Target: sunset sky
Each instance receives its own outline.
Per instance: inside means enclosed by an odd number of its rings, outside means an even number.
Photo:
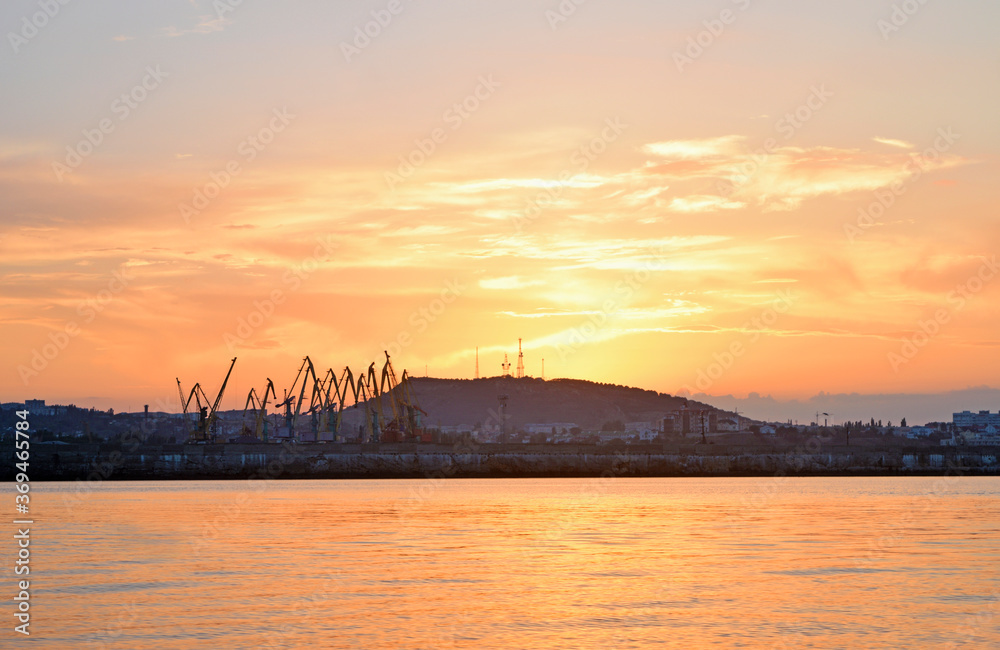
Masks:
[[[241,409],[248,390],[272,377],[281,394],[306,354],[321,368],[364,368],[389,348],[398,372],[472,378],[478,345],[481,375],[498,375],[505,351],[514,365],[522,337],[527,374],[579,378],[660,390],[804,398],[819,392],[930,392],[997,384],[999,278],[1000,4],[977,0],[926,3],[909,16],[888,0],[679,2],[572,0],[288,2],[178,0],[157,3],[71,2],[45,17],[39,3],[15,0],[0,6],[5,41],[0,59],[0,233],[2,401],[30,398],[104,408],[178,407],[175,378],[216,388],[233,356],[240,360],[224,406]]]

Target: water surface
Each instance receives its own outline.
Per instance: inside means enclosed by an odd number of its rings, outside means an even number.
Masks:
[[[70,482],[32,485],[32,648],[570,648],[749,647],[810,648],[1000,647],[1000,478],[612,478],[572,479],[102,483],[87,491]],[[13,567],[9,542],[0,551]]]

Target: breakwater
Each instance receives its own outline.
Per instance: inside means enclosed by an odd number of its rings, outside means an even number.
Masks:
[[[619,448],[561,445],[495,445],[470,442],[458,445],[285,443],[277,444],[191,444],[186,445],[32,444],[32,480],[126,480],[283,478],[287,479],[541,477],[636,476],[907,475],[998,475],[999,448],[928,448],[864,449],[816,444],[789,448],[700,445],[650,446]],[[4,466],[0,480],[13,480],[12,468]]]

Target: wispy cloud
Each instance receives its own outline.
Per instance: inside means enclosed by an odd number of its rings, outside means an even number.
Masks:
[[[903,140],[879,137],[875,137],[872,139],[876,142],[887,145],[904,149],[913,149],[915,145],[909,142]]]
[[[691,196],[674,198],[671,202],[668,209],[672,211],[689,213],[694,212],[711,212],[721,210],[730,210],[743,208],[747,205],[742,202],[730,200],[720,196],[710,195],[693,195]]]
[[[556,179],[530,178],[503,178],[451,184],[444,185],[451,191],[472,193],[479,192],[499,191],[524,188],[533,189],[538,189],[568,187],[585,188],[601,186],[606,181],[599,176],[581,174],[563,181]]]
[[[517,289],[544,284],[541,280],[529,280],[516,276],[509,276],[505,277],[484,279],[479,282],[480,287],[485,289],[502,290],[508,290]]]
[[[746,138],[737,134],[717,137],[693,140],[677,140],[649,143],[642,148],[645,153],[665,158],[678,159],[698,159],[719,156],[734,155],[740,152],[739,144]]]
[[[919,168],[907,153],[877,154],[870,152],[823,147],[803,149],[789,147],[777,151],[747,179],[743,174],[735,174],[729,178],[738,185],[743,182],[734,196],[755,203],[767,210],[790,210],[798,208],[805,200],[825,195],[838,195],[870,191],[904,181],[917,174],[923,174],[967,164],[968,160],[952,155],[942,154],[937,160],[921,160]]]
[[[188,34],[207,34],[222,31],[232,22],[229,18],[209,15],[200,15],[199,22],[189,29],[178,29],[174,26],[167,26],[163,31],[165,36],[170,37],[176,37]]]

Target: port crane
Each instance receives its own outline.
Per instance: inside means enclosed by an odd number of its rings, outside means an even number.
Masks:
[[[299,417],[310,416],[314,440],[328,439],[341,440],[342,413],[352,399],[351,407],[364,409],[363,425],[358,429],[362,440],[372,442],[394,442],[421,439],[420,416],[427,414],[419,405],[408,373],[404,370],[401,377],[397,377],[389,354],[385,351],[385,361],[380,370],[373,361],[364,372],[355,376],[348,366],[338,375],[331,367],[320,377],[310,356],[304,357],[290,387],[283,390],[283,399],[279,401],[274,383],[269,377],[263,390],[249,389],[243,411],[243,432],[265,442],[272,438],[299,440]],[[195,384],[189,393],[185,393],[178,377],[178,392],[185,415],[197,408],[198,418],[190,437],[191,441],[214,441],[218,425],[218,410],[236,361],[234,357],[215,400],[209,398],[200,383]],[[267,410],[269,406],[283,416],[284,424],[269,421]],[[247,421],[248,414],[252,420],[252,426]]]
[[[253,431],[253,435],[260,440],[267,442],[267,432],[266,411],[269,397],[277,399],[273,383],[271,379],[267,377],[267,383],[262,396],[258,396],[254,388],[251,386],[243,412],[244,423],[245,422],[247,410],[251,410],[255,418],[255,426]]]
[[[402,380],[397,380],[388,352],[385,351],[386,361],[382,370],[380,388],[382,395],[387,397],[392,413],[392,419],[385,425],[385,436],[387,440],[396,441],[405,441],[409,439],[420,439],[418,412],[427,415],[420,407],[413,392],[407,372],[403,370]]]
[[[375,392],[378,388],[377,383],[372,387],[367,376],[374,376],[374,363],[369,367],[367,375],[363,373],[359,375],[355,381],[350,370],[346,368],[345,373],[354,398],[354,407],[365,405],[365,415],[363,429],[363,440],[378,442],[380,437],[378,406],[373,398]]]
[[[382,436],[382,422],[384,418],[382,411],[382,404],[379,380],[375,368],[375,362],[371,362],[366,374],[362,376],[365,382],[367,391],[367,400],[369,404],[368,413],[371,418],[371,442],[381,442]]]
[[[217,395],[214,401],[210,400],[201,385],[197,382],[193,387],[185,400],[184,393],[180,379],[177,377],[177,385],[184,415],[186,421],[189,408],[193,399],[198,409],[198,418],[197,425],[190,435],[190,440],[196,442],[208,442],[213,441],[217,432],[218,409],[236,361],[236,357],[234,357]]]
[[[310,414],[314,412],[320,399],[318,395],[318,381],[313,364],[310,358],[306,355],[290,388],[284,391],[284,400],[276,405],[276,407],[285,409],[285,421],[287,429],[287,437],[295,439],[295,429],[305,399],[307,386],[310,386],[311,377],[310,405],[307,411]]]
[[[349,369],[345,369],[345,373],[348,378],[354,400],[354,407],[364,406],[365,412],[363,430],[363,439],[370,442],[381,442],[381,406],[379,402],[379,386],[376,376],[373,362],[365,373],[361,373],[352,384],[353,376]]]
[[[369,407],[368,402],[368,392],[364,376],[359,376],[356,381],[353,374],[349,367],[345,367],[341,374],[339,382],[334,382],[334,389],[339,402],[333,426],[334,432],[339,432],[341,420],[341,414],[346,404],[348,392],[350,390],[353,400],[353,408],[359,407],[362,403],[366,403],[366,411]],[[366,413],[364,428],[370,435],[370,419]],[[329,390],[329,379],[326,379],[325,388]],[[332,400],[332,395],[328,401]]]
[[[318,409],[317,440],[319,440],[318,432],[330,432],[334,441],[339,432],[340,420],[340,413],[343,408],[343,401],[342,392],[346,392],[346,388],[342,391],[336,374],[331,367],[319,382],[317,394],[319,399]]]

